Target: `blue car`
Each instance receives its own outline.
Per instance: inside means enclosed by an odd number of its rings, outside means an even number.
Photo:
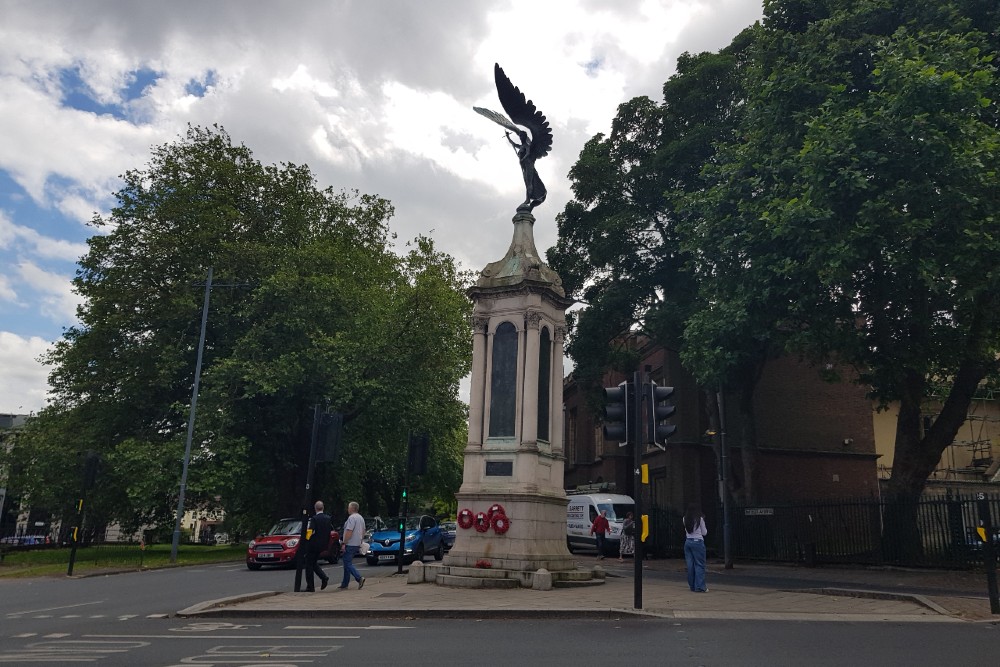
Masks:
[[[406,518],[404,534],[405,538],[403,557],[404,564],[423,560],[426,555],[433,554],[435,559],[439,561],[443,559],[446,549],[440,526],[432,516],[424,516]],[[372,533],[370,544],[370,549],[366,557],[368,565],[373,566],[383,563],[398,563],[400,531],[395,527]]]

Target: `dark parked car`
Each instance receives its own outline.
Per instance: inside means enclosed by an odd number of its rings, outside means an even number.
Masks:
[[[264,565],[273,566],[294,566],[302,528],[301,519],[287,518],[279,521],[265,534],[258,535],[248,546],[246,561],[247,568],[251,570],[260,570]],[[336,530],[331,530],[328,548],[319,555],[333,565],[338,561],[340,550],[340,536]]]
[[[445,521],[440,524],[444,545],[446,550],[450,550],[454,545],[457,533],[457,523],[452,521]]]
[[[435,559],[439,561],[443,559],[446,549],[441,529],[433,517],[425,515],[406,519],[404,534],[405,538],[403,558],[404,564],[422,560],[426,555],[433,554]],[[396,526],[371,534],[370,550],[366,557],[367,563],[372,566],[382,563],[396,563],[398,559],[400,532]]]

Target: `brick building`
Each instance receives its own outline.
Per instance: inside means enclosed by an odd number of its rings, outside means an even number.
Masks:
[[[830,383],[821,378],[820,370],[790,356],[768,361],[758,385],[754,403],[758,448],[757,504],[878,496],[878,486],[872,408],[863,388],[848,382]],[[718,504],[718,459],[709,429],[705,398],[690,375],[681,367],[677,353],[651,344],[640,349],[640,368],[649,369],[651,379],[661,385],[674,386],[676,411],[671,422],[678,427],[665,452],[653,446],[645,449],[642,460],[650,467],[650,485],[644,502],[665,511],[680,512],[688,502],[699,502],[713,523]],[[593,398],[569,376],[564,387],[566,461],[566,488],[590,485],[606,486],[631,495],[635,494],[631,448],[604,440]],[[734,397],[726,399],[726,438],[737,481],[742,474],[740,417]],[[626,378],[611,372],[605,376],[604,386],[614,386]]]

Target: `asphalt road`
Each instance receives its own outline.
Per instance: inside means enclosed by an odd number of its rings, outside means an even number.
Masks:
[[[991,624],[831,623],[688,620],[625,617],[614,620],[522,620],[432,619],[410,620],[283,618],[180,619],[171,614],[196,602],[265,590],[292,590],[294,570],[250,572],[240,563],[73,579],[61,577],[0,582],[0,664],[144,666],[216,665],[275,666],[345,664],[372,666],[467,665],[590,665],[631,663],[649,665],[959,665],[970,667],[999,664],[1000,628]],[[396,567],[361,567],[367,577],[393,574]],[[335,584],[342,567],[326,567]]]
[[[132,623],[106,623],[99,629],[37,636],[4,635],[0,651],[0,664],[67,665],[89,664],[113,666],[170,667],[189,665],[298,667],[316,665],[404,665],[408,667],[453,665],[504,666],[515,664],[550,665],[723,665],[768,666],[878,665],[882,666],[957,665],[972,667],[996,665],[997,627],[988,624],[954,626],[929,632],[924,624],[683,621],[629,617],[615,620],[456,620],[434,619],[378,623],[370,619],[327,622],[316,619],[193,621],[189,619],[140,619]]]

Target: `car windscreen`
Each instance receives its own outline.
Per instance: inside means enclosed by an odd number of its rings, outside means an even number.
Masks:
[[[634,511],[634,505],[627,503],[598,503],[599,510],[607,510],[607,518],[609,521],[614,520],[620,521],[625,519],[626,513]]]
[[[291,535],[300,534],[301,530],[301,522],[298,520],[282,520],[275,524],[267,534],[268,535]]]

